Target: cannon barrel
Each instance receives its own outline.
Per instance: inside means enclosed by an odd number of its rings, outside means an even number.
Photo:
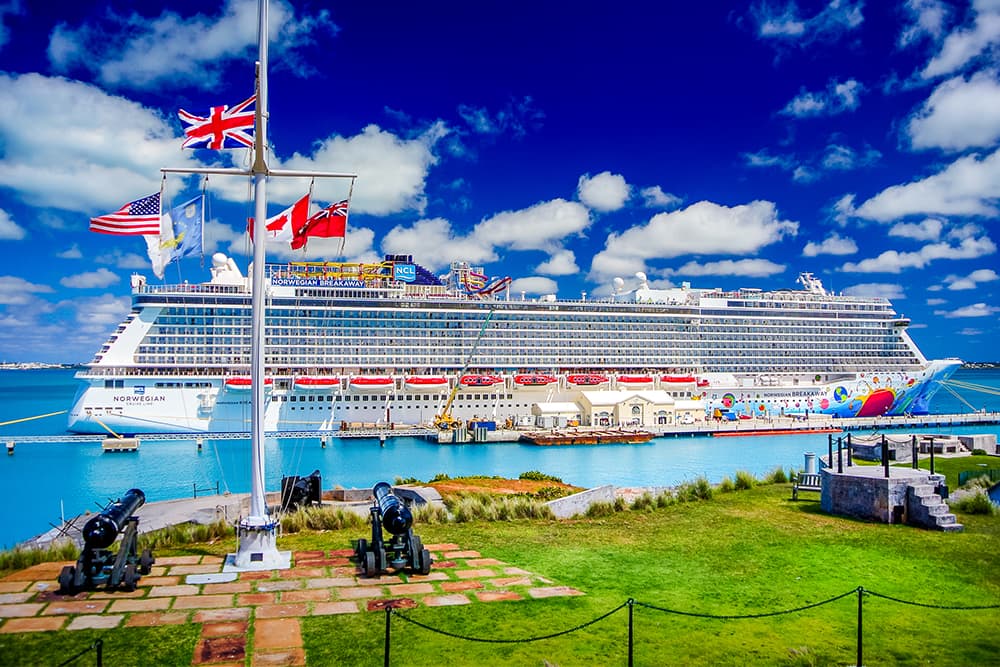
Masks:
[[[404,534],[412,525],[413,521],[412,512],[392,493],[391,486],[385,482],[379,482],[373,489],[373,494],[381,516],[383,528],[394,535]]]
[[[120,498],[109,505],[85,524],[82,533],[87,548],[108,548],[114,543],[118,535],[129,519],[145,502],[145,493],[139,489],[133,488],[128,491]]]

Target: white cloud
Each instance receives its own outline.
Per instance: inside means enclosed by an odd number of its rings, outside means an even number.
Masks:
[[[57,253],[56,257],[63,259],[81,259],[83,256],[78,244],[74,243],[71,247],[66,250]]]
[[[385,215],[408,210],[422,212],[426,204],[425,186],[429,169],[439,161],[433,151],[435,144],[449,132],[442,123],[435,123],[414,139],[403,139],[374,125],[369,125],[359,134],[352,137],[332,136],[318,143],[310,156],[296,154],[280,166],[287,169],[302,170],[317,170],[340,173],[356,173],[358,177],[351,200],[351,212]],[[313,194],[314,201],[338,201],[347,198],[349,181],[344,179],[316,179]],[[299,197],[307,186],[292,179],[275,179],[268,192],[289,205]],[[245,198],[245,186],[242,191]]]
[[[747,166],[758,168],[767,167],[776,167],[786,170],[790,170],[794,168],[794,161],[790,156],[784,155],[772,155],[765,149],[752,153],[742,153]]]
[[[843,82],[832,80],[828,83],[826,90],[817,92],[802,91],[799,95],[792,99],[780,113],[797,118],[835,115],[847,111],[853,111],[860,104],[859,96],[864,90],[864,86],[854,78]]]
[[[120,281],[119,276],[113,272],[105,268],[101,267],[95,271],[85,272],[78,274],[64,277],[60,279],[60,284],[65,287],[82,289],[101,288],[107,287]]]
[[[687,254],[716,254],[749,255],[788,236],[797,235],[798,223],[779,219],[773,202],[757,200],[748,204],[728,207],[706,201],[697,202],[683,209],[657,214],[646,223],[609,236],[602,251],[594,257],[589,275],[596,281],[645,269],[647,260],[681,256]]]
[[[76,321],[79,328],[78,333],[89,333],[90,344],[93,345],[93,336],[107,332],[122,321],[131,308],[131,299],[126,296],[120,296],[109,294],[86,298],[77,298],[68,303],[76,313]]]
[[[906,269],[921,269],[936,259],[972,259],[996,253],[996,245],[987,236],[977,239],[969,238],[963,240],[957,247],[946,243],[937,243],[928,245],[915,252],[901,252],[894,250],[886,251],[874,258],[868,258],[856,263],[847,263],[841,267],[841,271],[864,273],[899,273]]]
[[[971,26],[958,28],[945,38],[938,53],[930,60],[921,72],[923,78],[928,79],[957,72],[989,50],[996,47],[1000,39],[1000,9],[995,2],[983,2],[973,3],[974,18]]]
[[[931,241],[939,239],[943,228],[943,221],[933,218],[928,218],[918,223],[896,223],[888,230],[888,235],[894,237],[908,238],[919,241]]]
[[[536,272],[541,274],[552,275],[572,275],[580,272],[580,270],[576,263],[575,255],[573,251],[566,249],[561,249],[551,255],[549,259],[537,266]]]
[[[890,283],[861,283],[849,287],[843,290],[843,294],[850,296],[861,297],[882,297],[891,300],[898,300],[906,298],[902,285]]]
[[[33,294],[50,293],[54,291],[50,286],[32,283],[16,276],[0,276],[0,305],[23,305],[28,303],[34,298]]]
[[[447,268],[452,261],[467,261],[474,264],[485,263],[498,259],[492,245],[472,236],[458,236],[448,220],[440,218],[418,220],[410,226],[397,226],[387,232],[381,242],[382,251],[389,254],[412,254],[418,261],[429,269],[435,271]]]
[[[975,147],[988,147],[994,145],[1000,137],[1000,82],[995,71],[976,73],[967,80],[960,76],[948,80],[940,84],[906,125],[906,133],[912,147],[916,149],[938,148],[948,150],[962,150]]]
[[[683,201],[683,199],[673,194],[664,192],[661,187],[657,185],[644,188],[639,192],[643,198],[645,208],[673,208],[679,206]]]
[[[88,68],[104,85],[135,87],[193,85],[209,90],[226,75],[226,66],[234,60],[243,60],[253,51],[257,40],[257,3],[244,0],[226,0],[219,15],[208,17],[200,14],[187,18],[168,10],[152,18],[133,13],[129,15],[117,15],[111,10],[95,15],[91,22],[75,27],[60,23],[51,35],[48,51],[49,60],[56,72],[68,72],[75,68]],[[269,9],[270,47],[273,65],[300,75],[312,73],[298,55],[297,49],[315,42],[319,38],[329,41],[338,30],[325,9],[314,15],[296,17],[294,8],[288,1],[272,0]],[[252,72],[246,72],[247,88],[252,88]]]
[[[944,311],[939,311],[934,314],[939,315],[949,318],[968,318],[991,317],[1000,312],[1000,307],[991,306],[981,302],[956,309],[950,312]]]
[[[604,171],[591,178],[589,174],[580,175],[577,192],[580,201],[593,210],[601,212],[613,211],[622,208],[631,195],[631,187],[625,180],[623,176]]]
[[[947,276],[944,280],[948,290],[954,291],[969,290],[976,289],[980,283],[997,281],[1000,277],[993,269],[982,269],[971,272],[969,275],[962,277],[953,275]]]
[[[558,291],[558,285],[553,279],[542,277],[535,276],[516,279],[511,283],[510,290],[512,298],[518,297],[522,291],[528,296],[549,294],[556,294]]]
[[[511,100],[497,112],[492,113],[484,107],[475,107],[463,104],[458,106],[458,113],[468,126],[470,131],[477,134],[496,135],[507,133],[517,138],[523,138],[528,131],[539,128],[544,118],[544,113],[535,107],[531,96],[526,96],[520,100]]]
[[[668,276],[728,276],[765,277],[782,273],[786,267],[764,259],[745,259],[741,260],[725,260],[701,263],[697,262],[689,262],[676,269],[666,269],[662,273]]]
[[[128,200],[129,194],[138,197],[160,190],[159,168],[164,165],[195,166],[191,153],[181,153],[172,128],[158,113],[121,97],[112,96],[88,84],[34,74],[0,74],[0,143],[4,148],[4,158],[0,163],[0,186],[10,187],[26,202],[37,207],[50,207],[93,215],[115,210]]]
[[[103,253],[93,257],[93,261],[97,264],[104,264],[114,266],[120,269],[146,269],[150,268],[150,263],[146,254],[141,255],[136,253],[125,252],[117,247],[115,247]]]
[[[26,231],[15,222],[13,218],[6,210],[0,209],[0,240],[20,240],[26,237]]]
[[[925,303],[929,306],[936,306],[946,304],[947,300],[939,298],[928,298]]]
[[[858,27],[863,21],[862,9],[863,2],[850,2],[850,0],[833,0],[823,9],[812,18],[802,18],[794,1],[790,1],[779,6],[765,1],[751,8],[751,15],[757,24],[759,37],[805,48],[818,41],[829,41],[835,39],[845,32]]]
[[[821,163],[824,169],[845,171],[874,164],[881,158],[881,152],[869,146],[865,147],[864,153],[860,154],[850,147],[837,144],[831,144],[826,147]]]
[[[820,243],[808,242],[804,248],[802,254],[806,257],[814,257],[820,255],[847,255],[857,253],[858,247],[856,243],[853,239],[841,236],[834,231]]]
[[[590,213],[582,204],[558,199],[539,203],[527,208],[515,211],[504,211],[482,221],[475,226],[473,234],[477,239],[495,246],[501,246],[517,250],[551,250],[561,246],[562,240],[569,236],[579,235],[591,225]]]
[[[998,212],[995,204],[1000,197],[1000,150],[980,159],[979,155],[970,155],[959,158],[938,173],[904,185],[892,185],[851,211],[855,216],[881,221],[890,221],[913,215],[940,215],[995,216]]]
[[[0,4],[0,49],[7,44],[10,38],[10,30],[6,24],[6,19],[8,15],[18,15],[23,13],[19,0],[10,0],[7,2]]]
[[[916,43],[925,38],[929,38],[936,41],[943,35],[946,21],[951,13],[951,8],[939,0],[908,0],[904,4],[904,9],[910,13],[911,22],[901,32],[898,43],[903,48]]]
[[[820,174],[811,168],[805,165],[797,165],[792,173],[793,180],[799,183],[810,183],[820,179]]]

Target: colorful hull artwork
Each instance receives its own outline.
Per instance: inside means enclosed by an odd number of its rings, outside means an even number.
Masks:
[[[860,374],[855,378],[829,382],[817,382],[812,386],[780,388],[707,391],[700,394],[705,401],[709,414],[716,410],[742,415],[763,416],[822,414],[838,417],[864,417],[913,415],[928,414],[929,401],[942,381],[947,380],[959,366],[959,362],[941,361],[930,363],[922,373],[913,374],[900,372],[876,374]]]

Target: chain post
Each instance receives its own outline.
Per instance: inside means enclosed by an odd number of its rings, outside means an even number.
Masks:
[[[635,600],[632,597],[627,600],[628,610],[628,667],[633,667],[633,658],[634,638],[633,629],[634,631],[633,614]]]
[[[389,667],[390,663],[390,647],[391,625],[391,615],[393,610],[391,606],[386,606],[385,613],[385,627],[384,650],[384,667]]]
[[[858,596],[857,634],[856,655],[856,667],[862,667],[863,663],[863,602],[864,588],[860,585],[857,590]]]

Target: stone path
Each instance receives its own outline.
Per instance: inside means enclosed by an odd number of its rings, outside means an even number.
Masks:
[[[202,631],[191,664],[216,667],[243,666],[249,654],[253,665],[306,665],[300,625],[301,617],[383,611],[389,604],[401,608],[450,606],[579,595],[581,591],[558,585],[538,575],[452,544],[425,545],[435,559],[429,575],[389,574],[373,580],[361,577],[352,559],[353,550],[295,552],[292,569],[222,575],[223,559],[215,556],[187,556],[158,558],[149,575],[141,577],[135,592],[98,590],[69,596],[58,594],[57,576],[66,563],[43,563],[12,574],[0,580],[0,633],[19,633],[198,623]],[[252,633],[253,646],[246,645]]]

